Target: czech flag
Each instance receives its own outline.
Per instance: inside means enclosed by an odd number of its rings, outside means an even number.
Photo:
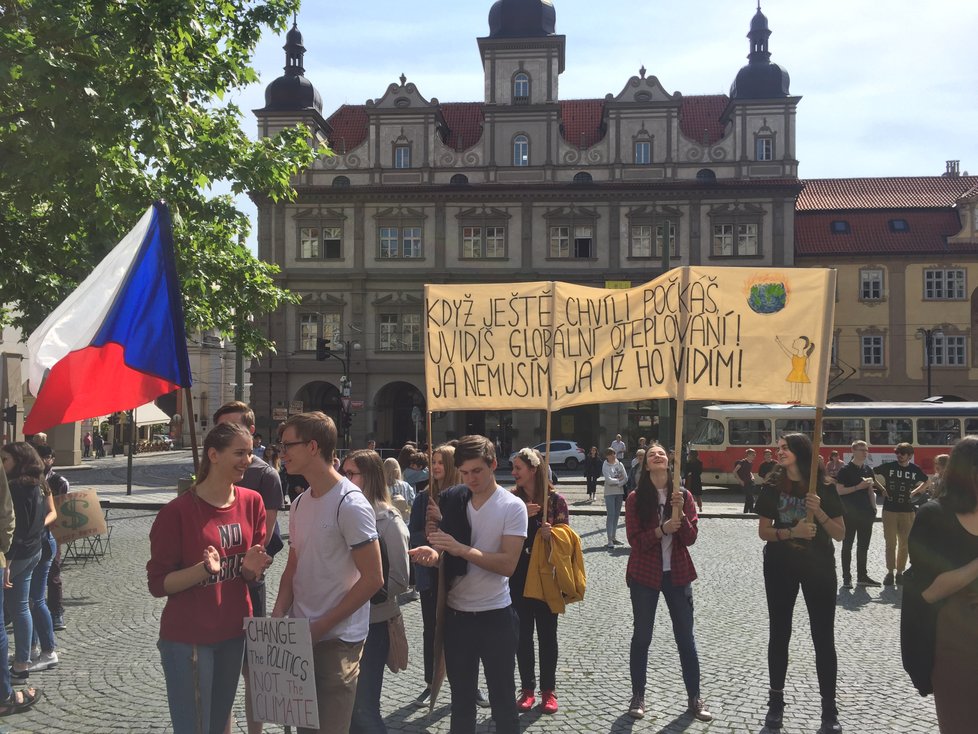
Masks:
[[[30,391],[37,398],[22,428],[28,436],[61,424],[134,408],[179,388],[192,386],[181,298],[176,271],[170,215],[165,203],[154,203],[135,226],[65,301],[32,333],[28,341],[28,375]]]

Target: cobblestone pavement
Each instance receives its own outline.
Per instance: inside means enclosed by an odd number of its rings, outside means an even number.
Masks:
[[[766,614],[761,576],[761,547],[753,520],[705,519],[693,555],[701,578],[694,585],[703,693],[717,720],[705,725],[684,715],[685,699],[676,651],[667,619],[660,617],[651,649],[647,718],[637,723],[624,715],[630,693],[627,662],[631,615],[624,575],[628,550],[605,551],[604,518],[582,517],[572,520],[582,537],[589,578],[586,601],[571,607],[560,622],[559,713],[550,718],[535,711],[522,715],[524,731],[546,734],[560,732],[761,732],[766,694]],[[0,720],[0,732],[47,734],[169,731],[170,727],[156,643],[162,602],[148,595],[145,578],[151,512],[113,512],[111,548],[102,562],[67,566],[64,575],[68,629],[57,636],[62,663],[56,670],[31,675],[30,683],[43,689],[43,698],[33,711]],[[932,699],[917,696],[900,664],[898,629],[900,591],[892,588],[841,592],[837,617],[837,644],[840,658],[839,703],[846,733],[937,732]],[[406,673],[387,674],[383,710],[390,732],[449,732],[447,685],[432,718],[409,704],[420,691],[420,605],[413,603],[403,607],[413,657]],[[798,605],[789,674],[785,734],[817,731],[819,710],[812,647],[803,604]],[[873,537],[871,574],[882,574],[882,534],[878,530]],[[479,733],[494,731],[487,711],[479,710]],[[280,558],[272,568],[270,582],[273,596],[283,564]],[[235,710],[238,722],[243,722],[243,686]]]

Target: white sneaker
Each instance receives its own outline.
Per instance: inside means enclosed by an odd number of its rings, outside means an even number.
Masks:
[[[40,653],[30,668],[30,672],[40,672],[55,668],[59,662],[57,651],[52,651],[48,653]]]

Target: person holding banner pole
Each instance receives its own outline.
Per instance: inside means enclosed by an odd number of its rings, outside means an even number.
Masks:
[[[151,557],[147,565],[148,587],[153,596],[167,598],[161,617],[159,647],[174,734],[222,734],[228,722],[242,669],[244,646],[243,618],[253,616],[246,582],[260,577],[270,561],[264,547],[266,520],[262,498],[257,492],[237,486],[251,462],[252,442],[250,433],[240,424],[221,424],[214,427],[204,440],[201,463],[194,486],[167,504],[158,514],[150,532]]]
[[[810,439],[801,433],[788,433],[778,440],[777,454],[779,466],[770,473],[759,494],[754,510],[760,515],[758,535],[765,542],[763,571],[770,624],[768,654],[770,689],[765,725],[771,729],[781,729],[785,704],[784,693],[794,608],[799,590],[803,593],[809,616],[821,705],[821,734],[841,733],[836,702],[837,660],[834,635],[836,600],[836,577],[833,541],[841,542],[846,535],[842,504],[834,483],[827,482],[821,465],[813,464],[813,447]],[[810,492],[809,477],[813,470],[817,472],[814,492]]]
[[[665,448],[657,442],[652,442],[647,451],[635,490],[626,500],[626,535],[631,548],[626,573],[634,617],[629,659],[632,695],[627,713],[634,718],[644,718],[649,649],[660,595],[664,597],[670,614],[688,700],[687,712],[699,721],[711,721],[714,717],[706,708],[700,689],[700,665],[695,641],[691,583],[698,577],[688,549],[698,538],[698,517],[694,500],[688,490],[672,491],[673,481]],[[675,517],[677,508],[681,516]]]
[[[569,514],[566,499],[554,491],[543,468],[543,456],[533,448],[522,448],[514,455],[512,473],[516,483],[514,494],[526,504],[528,517],[527,537],[515,571],[510,579],[510,593],[519,618],[519,636],[517,659],[522,689],[516,706],[520,712],[529,711],[535,703],[536,682],[533,637],[535,627],[539,645],[541,710],[547,714],[555,714],[559,708],[555,693],[558,652],[558,615],[552,612],[547,602],[524,595],[535,536],[539,532],[544,539],[550,539],[552,526],[569,524]]]

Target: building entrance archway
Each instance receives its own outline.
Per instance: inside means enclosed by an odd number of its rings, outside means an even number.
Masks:
[[[423,394],[412,384],[402,381],[396,381],[387,384],[377,392],[375,399],[376,439],[379,446],[398,449],[408,441],[418,440],[419,444],[426,442],[426,404]],[[415,422],[414,417],[419,414],[421,418],[418,426]]]
[[[321,411],[330,417],[334,422],[340,435],[342,431],[342,409],[339,388],[330,383],[323,381],[314,381],[306,384],[295,393],[294,401],[302,403],[304,412]]]

